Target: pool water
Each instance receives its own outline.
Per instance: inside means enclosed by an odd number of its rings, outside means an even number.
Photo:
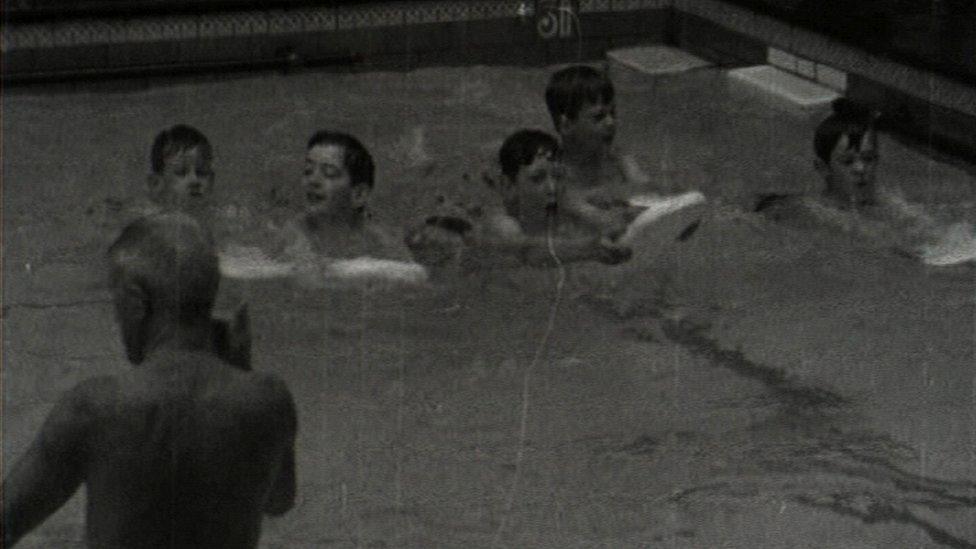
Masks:
[[[660,546],[677,547],[970,546],[976,542],[976,463],[973,268],[966,265],[937,268],[892,253],[869,238],[837,230],[778,226],[747,210],[758,193],[815,191],[818,187],[809,138],[821,113],[803,114],[736,92],[720,69],[705,69],[668,77],[618,73],[619,144],[633,152],[665,192],[701,190],[710,204],[694,237],[658,250],[644,250],[628,266],[575,266],[567,272],[519,271],[473,276],[420,288],[309,289],[286,281],[227,281],[223,293],[248,300],[253,319],[255,367],[283,376],[295,395],[299,413],[299,502],[285,518],[266,521],[263,547],[380,546]],[[405,73],[256,75],[232,80],[160,84],[139,91],[7,92],[3,110],[4,250],[4,472],[24,450],[58,394],[87,376],[126,369],[97,260],[109,241],[112,212],[136,201],[143,191],[152,137],[161,129],[182,121],[200,128],[214,144],[217,201],[259,214],[275,200],[295,204],[305,140],[319,128],[341,129],[359,137],[373,153],[378,169],[373,204],[377,218],[395,227],[422,219],[439,193],[490,201],[479,179],[506,135],[522,127],[550,128],[541,93],[553,69],[467,67],[426,69]],[[928,156],[882,134],[879,181],[897,187],[944,223],[975,220],[973,168]],[[84,522],[80,495],[23,542],[24,547],[79,546]]]

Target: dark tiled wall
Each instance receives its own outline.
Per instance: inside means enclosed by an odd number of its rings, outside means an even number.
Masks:
[[[666,0],[561,0],[547,5],[545,0],[457,0],[441,1],[361,2],[339,7],[317,7],[139,17],[71,19],[57,22],[15,24],[3,32],[4,73],[8,81],[108,74],[199,69],[211,70],[218,66],[285,66],[288,61],[313,65],[326,64],[410,67],[440,63],[544,63],[601,57],[606,49],[619,45],[663,41],[669,12]],[[583,31],[582,52],[578,35],[543,39],[537,29],[538,17],[544,14],[546,5],[560,7],[559,1],[573,10]],[[526,6],[537,13],[518,15]]]
[[[755,10],[769,13],[809,30],[835,38],[875,54],[883,54],[922,68],[934,68],[957,79],[976,85],[976,3],[971,0],[858,0],[730,0],[730,2]]]

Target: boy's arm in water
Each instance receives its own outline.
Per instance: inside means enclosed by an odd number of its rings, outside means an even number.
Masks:
[[[279,229],[273,229],[269,231],[270,244],[268,248],[268,254],[271,259],[293,261],[311,257],[313,249],[310,239],[302,227],[304,220],[301,215],[288,221]]]
[[[614,208],[617,204],[607,204],[607,208],[600,207],[594,204],[593,200],[582,193],[574,190],[567,190],[560,205],[561,211],[573,220],[597,232],[602,235],[613,239],[618,237],[626,231],[629,221],[633,219],[633,215],[628,216],[629,208]]]
[[[569,238],[526,235],[517,221],[506,214],[489,215],[479,230],[473,230],[463,234],[442,227],[426,225],[415,228],[408,233],[406,243],[419,263],[429,266],[442,266],[457,258],[470,269],[516,267],[525,265],[535,267],[552,267],[564,263],[595,261],[613,265],[626,261],[631,255],[631,249],[616,244],[606,238]]]
[[[372,224],[368,224],[364,230],[367,231],[367,236],[369,239],[369,246],[371,254],[378,258],[413,263],[414,261],[409,249],[404,244],[404,238],[397,238],[392,229]]]
[[[533,236],[525,237],[519,244],[522,264],[537,267],[553,267],[565,263],[595,261],[611,265],[618,264],[628,260],[631,255],[631,250],[626,247],[617,245],[608,239],[552,238]]]
[[[653,183],[652,178],[643,169],[632,154],[617,152],[613,156],[619,169],[623,176],[623,178],[630,186],[649,187]]]
[[[90,430],[95,419],[91,391],[94,382],[85,382],[62,396],[47,417],[38,435],[25,454],[15,464],[2,485],[2,513],[3,547],[11,547],[24,535],[32,530],[58,509],[73,495],[84,480],[86,461],[86,445]]]
[[[265,381],[272,403],[272,413],[282,439],[282,452],[278,466],[277,471],[262,510],[266,514],[270,516],[281,516],[293,507],[296,495],[295,452],[295,441],[297,429],[297,416],[292,395],[282,380],[269,376]]]

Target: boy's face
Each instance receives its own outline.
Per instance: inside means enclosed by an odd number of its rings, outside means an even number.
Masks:
[[[609,148],[615,136],[616,122],[616,109],[615,102],[584,103],[575,120],[571,120],[564,115],[561,119],[561,123],[558,129],[563,140],[569,147],[592,152],[601,152]]]
[[[525,213],[540,214],[554,211],[561,197],[562,191],[563,167],[558,161],[554,159],[552,151],[540,149],[531,163],[521,167],[512,186],[512,191],[521,211]]]
[[[213,191],[214,175],[211,165],[211,154],[199,146],[178,151],[165,158],[162,171],[151,175],[149,179],[150,198],[158,204],[184,211],[191,211],[209,203]]]
[[[829,162],[825,163],[817,158],[817,167],[826,180],[830,191],[845,202],[849,202],[856,207],[872,205],[876,199],[876,172],[878,160],[877,137],[873,130],[868,130],[858,139],[847,134],[842,135],[831,152]]]
[[[345,152],[343,147],[331,144],[322,144],[314,146],[307,151],[302,179],[302,186],[305,198],[306,210],[312,212],[334,212],[351,211],[365,206],[369,190],[365,184],[352,188],[351,176],[345,162]]]

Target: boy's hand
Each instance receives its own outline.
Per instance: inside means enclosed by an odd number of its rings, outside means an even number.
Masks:
[[[596,246],[596,259],[600,262],[609,265],[616,265],[624,262],[630,259],[632,255],[632,251],[629,247],[619,244],[608,238],[601,238],[595,242]]]
[[[464,239],[461,234],[436,226],[425,225],[409,230],[404,241],[416,261],[422,265],[431,266],[441,266],[456,258],[460,249],[464,244]]]

